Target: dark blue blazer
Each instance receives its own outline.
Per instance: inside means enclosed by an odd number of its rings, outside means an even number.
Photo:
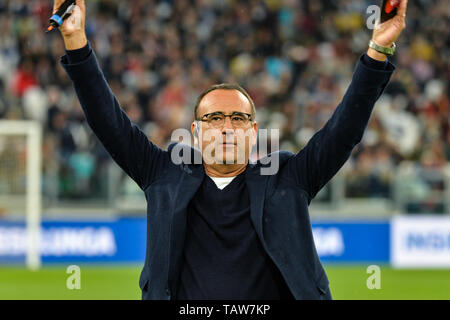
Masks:
[[[389,81],[395,67],[389,62],[384,70],[371,69],[364,64],[361,56],[355,68],[352,81],[341,102],[326,125],[314,135],[305,147],[297,154],[279,151],[279,171],[273,175],[260,175],[261,162],[249,164],[246,170],[246,182],[249,190],[251,207],[251,219],[263,247],[280,271],[292,293],[296,299],[331,299],[328,279],[319,259],[315,248],[308,210],[309,204],[318,192],[336,173],[349,157],[353,148],[360,142],[376,101]],[[139,281],[143,299],[170,300],[177,288],[186,228],[187,207],[200,185],[205,174],[203,164],[173,163],[170,154],[176,144],[171,144],[167,151],[153,144],[141,130],[129,120],[111,91],[98,64],[95,53],[91,52],[86,59],[78,63],[71,64],[66,56],[62,57],[61,62],[72,81],[89,125],[116,162],[144,190],[147,201],[147,245],[145,262]],[[182,152],[190,152],[193,157],[195,149],[184,147]]]

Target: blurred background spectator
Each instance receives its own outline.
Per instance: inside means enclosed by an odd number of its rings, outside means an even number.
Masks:
[[[87,0],[87,33],[112,90],[131,119],[141,127],[156,144],[166,147],[175,128],[189,128],[197,95],[209,85],[224,82],[237,82],[246,88],[255,101],[260,128],[280,128],[280,149],[297,152],[329,118],[344,94],[359,56],[366,51],[372,31],[366,28],[367,7],[380,1],[348,0],[257,0],[249,1],[203,0],[149,1]],[[396,55],[390,59],[398,68],[377,105],[363,140],[357,147],[343,171],[345,178],[345,196],[365,198],[393,198],[392,182],[401,162],[408,161],[419,170],[416,179],[409,180],[407,187],[422,191],[423,204],[411,204],[408,210],[422,212],[443,210],[425,190],[443,190],[442,173],[429,174],[427,170],[444,168],[450,160],[449,90],[450,70],[450,7],[447,1],[419,0],[408,3],[407,27],[401,37]],[[88,128],[70,81],[58,62],[65,51],[59,33],[44,34],[53,1],[39,0],[0,0],[0,119],[33,119],[41,122],[44,127],[44,192],[61,199],[101,199],[106,197],[109,157]]]

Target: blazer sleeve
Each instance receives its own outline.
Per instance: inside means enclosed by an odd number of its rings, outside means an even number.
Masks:
[[[386,87],[396,67],[389,61],[384,69],[377,69],[371,68],[364,64],[362,55],[356,65],[351,82],[343,98],[326,124],[314,135],[303,149],[289,160],[289,167],[298,184],[307,192],[311,201],[325,184],[336,174],[350,156],[353,149],[361,140],[368,123],[374,105]]]
[[[144,190],[163,172],[169,160],[168,153],[152,143],[142,131],[132,122],[121,108],[116,98],[112,92],[99,66],[95,53],[91,50],[86,59],[76,63],[70,63],[67,55],[63,56],[60,62],[72,81],[77,95],[89,125],[111,156],[126,173]]]

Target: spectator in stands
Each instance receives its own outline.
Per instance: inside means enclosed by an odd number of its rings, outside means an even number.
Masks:
[[[327,0],[289,1],[233,1],[199,0],[191,1],[100,0],[88,2],[89,24],[86,31],[96,51],[108,81],[132,118],[146,129],[153,141],[165,147],[174,128],[184,127],[190,122],[195,96],[212,83],[236,81],[246,87],[258,106],[258,120],[262,128],[282,124],[281,146],[297,150],[307,140],[309,133],[317,131],[332,112],[335,104],[342,96],[352,73],[353,63],[367,42],[369,33],[360,31],[365,27],[365,9],[373,2],[356,0],[345,1],[341,6]],[[349,173],[348,182],[376,186],[360,188],[357,195],[367,197],[386,197],[393,172],[400,161],[406,160],[444,164],[450,160],[449,98],[450,74],[448,54],[449,43],[448,12],[446,1],[421,0],[410,3],[407,27],[393,62],[400,67],[385,92],[391,98],[390,113],[378,112],[373,115],[365,139],[377,139],[373,144],[362,143],[351,159],[356,171]],[[51,9],[51,1],[31,0],[25,3],[14,1],[0,1],[0,118],[30,118],[24,95],[28,88],[36,87],[47,95],[44,117],[46,137],[60,141],[59,153],[89,152],[98,155],[96,162],[100,162],[102,152],[93,152],[98,146],[71,147],[70,140],[83,141],[84,130],[68,130],[80,125],[71,85],[56,60],[65,53],[56,33],[43,35]],[[67,128],[53,128],[63,122]],[[382,98],[374,111],[383,104]],[[178,111],[167,113],[168,108]],[[349,188],[357,191],[356,184]],[[70,196],[62,191],[61,196]]]

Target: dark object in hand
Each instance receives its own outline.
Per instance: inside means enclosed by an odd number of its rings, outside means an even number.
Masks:
[[[382,23],[394,17],[397,13],[397,9],[401,1],[399,0],[383,0],[383,2],[381,8],[381,18],[380,22]]]
[[[66,19],[70,16],[77,1],[73,0],[66,0],[51,17],[49,20],[50,25],[47,30],[47,32],[49,32],[56,28],[58,28],[63,22]]]

